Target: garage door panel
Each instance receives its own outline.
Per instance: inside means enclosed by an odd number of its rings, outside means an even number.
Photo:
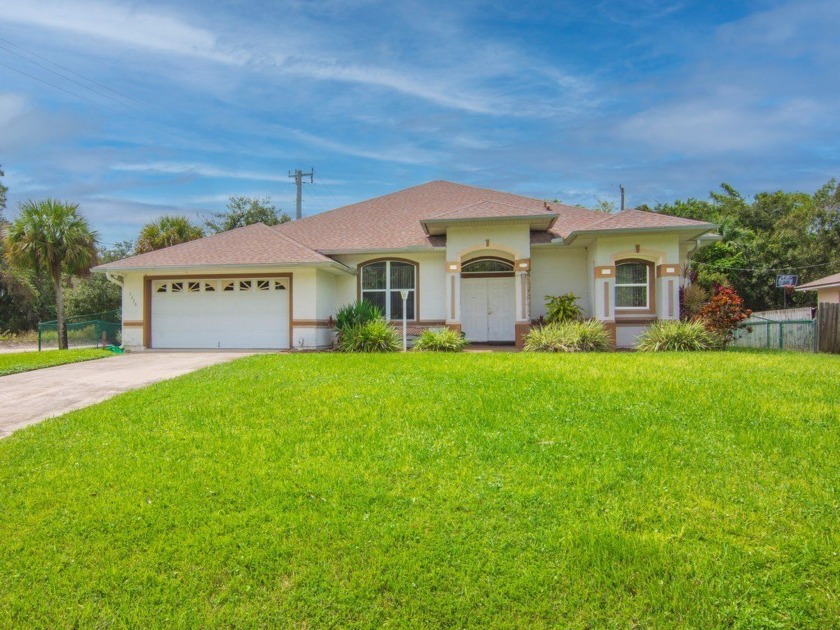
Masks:
[[[277,290],[272,282],[269,290],[257,291],[257,279],[242,278],[242,285],[238,279],[234,281],[235,291],[225,291],[221,289],[231,281],[212,282],[213,290],[207,290],[203,282],[199,292],[170,292],[160,293],[155,290],[152,294],[152,346],[156,348],[289,348],[289,290]],[[239,290],[241,286],[246,289],[249,285],[252,290]],[[188,287],[187,281],[183,282],[184,289]]]

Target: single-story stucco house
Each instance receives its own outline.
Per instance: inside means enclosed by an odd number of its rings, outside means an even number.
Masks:
[[[363,298],[380,306],[390,320],[402,321],[401,290],[409,290],[406,315],[413,329],[444,326],[462,331],[470,342],[519,343],[534,321],[545,314],[544,296],[574,293],[587,316],[602,320],[614,333],[617,346],[630,346],[643,328],[657,319],[678,319],[681,273],[694,251],[713,238],[714,224],[634,210],[611,214],[443,181],[435,181],[274,227],[257,224],[95,267],[122,286],[123,343],[126,348],[245,348],[308,349],[330,347],[334,335],[330,319],[341,306]]]
[[[827,276],[796,287],[796,291],[817,291],[818,303],[840,303],[840,273]]]

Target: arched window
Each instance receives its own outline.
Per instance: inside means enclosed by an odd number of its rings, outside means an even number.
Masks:
[[[496,276],[505,276],[512,275],[514,270],[513,263],[497,258],[479,258],[463,263],[461,270],[461,274],[466,276],[475,275],[480,275],[485,276],[489,275]]]
[[[368,263],[361,267],[360,294],[361,299],[379,307],[388,319],[398,320],[403,318],[401,290],[406,290],[410,291],[406,302],[406,319],[415,320],[416,304],[417,268],[414,263],[395,260],[386,260]]]
[[[650,293],[651,267],[649,263],[638,261],[629,261],[616,264],[615,270],[615,309],[650,309]]]

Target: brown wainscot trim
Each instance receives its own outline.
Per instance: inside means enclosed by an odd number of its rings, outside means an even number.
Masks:
[[[144,284],[143,307],[144,313],[143,342],[144,348],[151,349],[152,329],[152,282],[157,280],[198,279],[260,278],[286,278],[288,282],[289,318],[289,349],[293,348],[293,274],[286,272],[279,272],[275,273],[243,273],[223,274],[219,273],[201,274],[178,274],[150,275],[144,276]]]
[[[617,326],[615,322],[602,321],[603,324],[610,337],[610,344],[611,348],[615,349],[617,342]]]
[[[144,321],[142,320],[124,320],[123,322],[123,326],[126,327],[143,327],[144,325]]]
[[[595,279],[604,278],[613,278],[615,275],[615,266],[596,266],[594,269],[594,273]]]
[[[358,271],[357,276],[357,294],[356,298],[357,302],[361,300],[362,267],[376,262],[393,261],[411,264],[415,267],[415,318],[406,321],[416,324],[420,318],[420,307],[421,303],[420,296],[420,275],[419,271],[420,263],[413,260],[397,257],[380,257],[360,262],[356,267]]]
[[[292,327],[325,328],[335,328],[335,325],[327,320],[292,320]]]
[[[445,328],[446,328],[455,332],[459,334],[462,332],[461,323],[445,323]]]
[[[529,332],[531,328],[531,322],[515,322],[515,346],[517,350],[522,350],[524,346],[525,338]]]
[[[658,320],[655,316],[645,317],[626,317],[616,316],[615,324],[619,326],[629,326],[648,325]]]
[[[679,276],[682,272],[680,264],[661,264],[656,267],[656,273],[657,277]]]

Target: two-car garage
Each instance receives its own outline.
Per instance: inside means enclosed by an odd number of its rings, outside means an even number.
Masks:
[[[227,277],[205,278],[194,277],[150,279],[147,285],[150,302],[150,339],[152,349],[286,349],[290,347],[290,321],[291,277]]]

